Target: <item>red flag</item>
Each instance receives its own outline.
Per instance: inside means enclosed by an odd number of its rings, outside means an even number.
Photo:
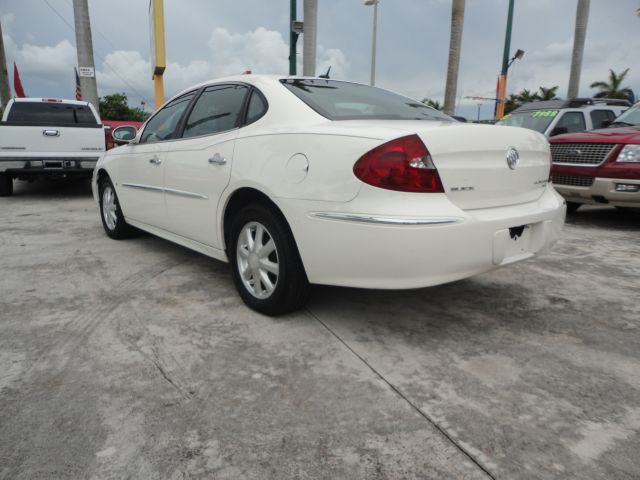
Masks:
[[[20,78],[16,64],[14,63],[14,89],[16,97],[21,98],[26,97]]]
[[[75,99],[79,101],[82,100],[82,92],[80,84],[80,81],[77,69],[76,70],[74,66],[76,84],[75,91]]]

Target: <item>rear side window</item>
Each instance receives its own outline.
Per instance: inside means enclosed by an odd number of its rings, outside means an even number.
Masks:
[[[364,85],[330,80],[304,79],[287,79],[281,81],[287,88],[318,113],[332,120],[368,119],[417,120],[455,121],[450,117],[418,101],[381,89]]]
[[[93,113],[87,105],[79,105],[56,102],[14,102],[10,109],[7,118],[7,122],[12,122],[45,126],[97,126],[98,123]]]
[[[590,114],[593,126],[595,129],[602,128],[602,124],[606,121],[611,121],[615,118],[615,114],[609,110],[592,110]]]
[[[246,123],[247,124],[253,123],[263,116],[266,112],[268,107],[266,101],[261,94],[260,94],[255,90],[251,93],[251,97],[248,105]]]
[[[221,86],[212,86],[205,89],[196,102],[187,120],[182,137],[184,138],[214,134],[230,130],[238,126],[240,115],[248,87],[239,85],[223,85]]]

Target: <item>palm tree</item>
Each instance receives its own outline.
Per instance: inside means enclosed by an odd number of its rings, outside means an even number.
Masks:
[[[611,69],[609,71],[609,75],[608,82],[604,81],[598,81],[591,84],[589,88],[597,88],[601,90],[594,95],[594,98],[611,98],[626,99],[629,97],[630,87],[625,87],[621,88],[622,83],[629,71],[629,67],[621,73],[619,75]]]
[[[421,101],[428,106],[441,111],[443,108],[439,101],[428,98],[425,98]]]
[[[573,49],[570,76],[567,97],[572,98],[578,97],[581,70],[585,41],[590,5],[590,0],[578,0],[577,7]]]
[[[548,88],[540,86],[539,91],[536,95],[537,95],[539,100],[554,100],[558,98],[556,94],[557,90],[560,86],[556,86]]]
[[[444,105],[443,109],[445,113],[451,115],[455,113],[455,103],[458,79],[458,75],[463,27],[465,4],[465,0],[452,0],[452,9],[449,56],[448,62],[447,75],[445,90]]]
[[[527,89],[522,89],[517,95],[516,97],[519,103],[522,104],[536,101],[540,100],[540,98],[537,92],[533,92],[533,93]]]

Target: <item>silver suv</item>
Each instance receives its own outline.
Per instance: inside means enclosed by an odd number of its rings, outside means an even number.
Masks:
[[[548,138],[559,134],[574,133],[608,126],[615,118],[632,105],[626,100],[610,99],[576,98],[568,100],[555,100],[531,102],[523,105],[501,119],[497,124],[502,125],[526,128],[540,132]]]

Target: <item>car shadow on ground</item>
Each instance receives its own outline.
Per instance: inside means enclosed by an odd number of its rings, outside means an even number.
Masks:
[[[628,208],[620,209],[609,206],[583,206],[576,212],[567,215],[566,222],[568,224],[579,226],[588,226],[606,229],[640,231],[640,208],[636,209]]]
[[[31,181],[14,180],[14,189],[13,196],[33,199],[44,198],[57,198],[55,199],[91,197],[91,183],[89,178],[61,178],[57,179],[45,178]]]

